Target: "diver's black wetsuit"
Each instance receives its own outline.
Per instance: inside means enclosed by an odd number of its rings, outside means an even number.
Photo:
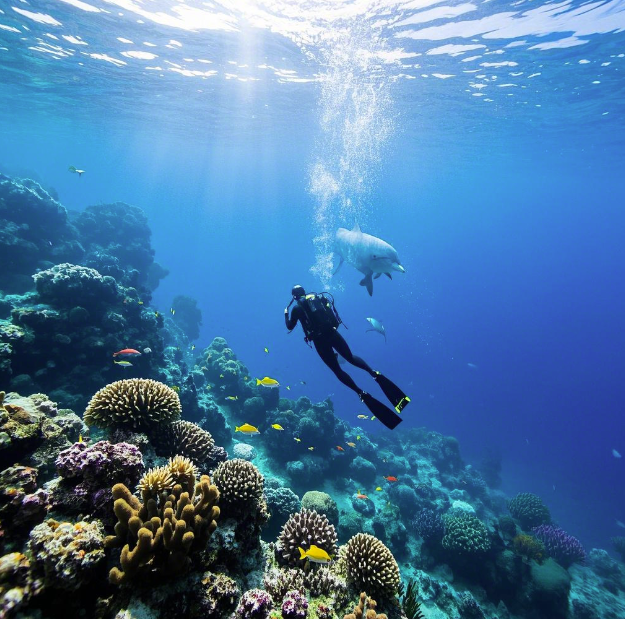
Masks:
[[[359,395],[364,392],[356,384],[349,374],[346,373],[340,366],[335,351],[349,363],[368,372],[373,378],[377,375],[372,369],[363,359],[353,354],[348,344],[336,328],[332,328],[323,333],[323,334],[312,339],[315,349],[321,358],[341,382],[353,390]],[[287,329],[290,331],[297,325],[298,321],[304,325],[306,318],[305,312],[300,305],[296,305],[293,309],[290,316],[285,312],[285,320]]]

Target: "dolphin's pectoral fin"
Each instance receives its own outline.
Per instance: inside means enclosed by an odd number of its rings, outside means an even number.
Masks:
[[[372,296],[373,290],[372,272],[369,272],[360,282],[360,286],[365,286],[370,296]]]
[[[374,279],[378,279],[382,274],[383,273],[378,273],[372,278]]]
[[[389,279],[393,280],[392,279],[392,275],[389,273],[385,273],[385,275],[387,275]]]
[[[332,274],[333,277],[337,272],[338,272],[344,261],[343,257],[341,255],[339,263],[336,268]]]

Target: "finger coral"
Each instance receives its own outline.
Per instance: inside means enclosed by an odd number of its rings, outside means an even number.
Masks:
[[[307,550],[313,545],[324,550],[331,556],[335,555],[337,550],[337,536],[335,528],[329,521],[326,516],[310,510],[303,509],[299,512],[292,514],[283,527],[278,539],[276,549],[277,557],[290,566],[303,567],[306,560],[300,559],[299,547]]]
[[[358,603],[354,608],[354,612],[344,616],[344,619],[363,619],[363,614],[366,619],[387,619],[387,616],[383,614],[377,614],[376,607],[377,609],[377,604],[375,600],[367,597],[366,593],[362,592]]]
[[[130,580],[152,576],[171,577],[184,571],[190,564],[190,554],[203,549],[217,525],[219,492],[207,476],[203,476],[190,493],[182,485],[189,486],[194,476],[193,465],[187,461],[180,461],[173,459],[169,465],[148,471],[139,483],[143,504],[123,483],[113,486],[114,510],[119,522],[115,526],[116,535],[107,537],[105,542],[107,547],[123,546],[120,557],[121,569],[114,567],[108,577],[113,584],[121,584]]]
[[[181,415],[181,406],[179,396],[175,391],[166,385],[157,381],[149,379],[126,379],[111,383],[102,388],[92,397],[84,414],[84,422],[101,428],[116,427],[124,427],[142,430],[159,423],[174,421]]]
[[[399,567],[391,552],[382,542],[372,535],[359,533],[348,541],[342,552],[346,563],[348,581],[363,590],[385,597],[394,597],[397,592],[400,581]]]

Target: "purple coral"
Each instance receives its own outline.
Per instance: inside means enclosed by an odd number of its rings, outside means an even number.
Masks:
[[[55,464],[60,475],[65,479],[74,479],[78,478],[90,485],[101,487],[114,485],[116,483],[125,483],[129,485],[136,483],[143,471],[143,462],[141,453],[136,446],[126,443],[120,443],[114,444],[107,441],[100,441],[91,446],[84,442],[78,442],[60,452]]]
[[[558,527],[551,525],[540,525],[532,529],[533,535],[543,543],[548,554],[565,568],[570,567],[574,562],[584,563],[586,559],[586,554],[579,540]]]
[[[245,592],[241,598],[235,614],[238,619],[266,619],[273,607],[273,601],[271,597],[266,591],[259,589],[252,589]]]
[[[442,516],[433,510],[429,509],[422,509],[413,521],[413,526],[420,537],[427,542],[431,541],[433,542],[440,541],[443,537],[445,533],[445,525]]]
[[[281,609],[283,619],[305,619],[308,611],[308,601],[305,596],[299,590],[293,590],[286,593]]]

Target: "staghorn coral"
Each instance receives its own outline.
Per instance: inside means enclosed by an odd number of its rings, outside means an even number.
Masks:
[[[346,565],[348,582],[353,584],[362,589],[384,597],[394,597],[398,590],[400,582],[399,568],[396,561],[391,552],[382,542],[372,535],[359,533],[348,541],[342,553]]]
[[[276,547],[276,553],[279,559],[291,566],[303,567],[306,560],[301,560],[298,548],[308,549],[312,544],[324,550],[332,557],[336,552],[337,535],[335,529],[326,516],[310,510],[303,509],[299,512],[291,515],[280,533]]]
[[[234,459],[220,463],[214,473],[213,480],[220,493],[220,504],[224,512],[224,517],[229,517],[246,512],[264,502],[263,496],[264,478],[256,466],[249,462],[239,459]]]
[[[107,537],[105,542],[107,547],[123,546],[120,557],[121,569],[114,567],[108,577],[113,584],[121,584],[134,579],[143,579],[152,575],[166,577],[178,574],[185,570],[190,563],[189,553],[203,549],[217,525],[219,492],[207,476],[203,475],[191,493],[173,478],[182,470],[187,470],[179,462],[174,469],[163,467],[149,471],[140,482],[143,504],[122,483],[113,486],[114,508],[118,521],[115,527],[116,535]]]
[[[99,575],[105,561],[103,529],[99,522],[88,522],[82,521],[75,524],[68,522],[60,523],[51,519],[38,525],[31,531],[28,545],[32,558],[33,569],[35,573],[41,573],[47,586],[68,591],[76,591]]]
[[[108,384],[92,397],[84,414],[84,421],[89,425],[95,425],[102,428],[115,427],[126,427],[134,429],[146,429],[155,424],[172,421],[180,416],[181,412],[180,400],[177,393],[165,384],[149,379],[125,379]]]
[[[442,546],[447,550],[459,555],[469,555],[485,552],[489,550],[491,543],[486,526],[475,516],[467,512],[459,512],[452,515],[447,515],[444,517],[445,523],[445,534],[442,540]]]
[[[508,508],[512,516],[519,521],[523,529],[528,530],[539,525],[548,524],[552,521],[549,510],[537,495],[530,493],[520,493],[515,497],[508,501]]]
[[[151,435],[157,454],[168,457],[179,455],[188,457],[203,470],[210,470],[216,466],[219,461],[226,460],[215,449],[215,442],[211,434],[196,424],[188,421],[179,420],[168,424],[158,424]]]
[[[526,534],[519,534],[513,538],[513,549],[514,553],[528,560],[534,560],[541,562],[544,557],[545,551],[544,545],[538,540],[536,538]]]
[[[550,525],[541,525],[532,529],[533,534],[544,544],[547,554],[565,568],[569,567],[574,563],[584,563],[586,559],[586,554],[579,540],[558,527]]]
[[[383,614],[377,614],[376,607],[377,609],[377,603],[372,599],[367,597],[366,593],[362,592],[358,603],[354,608],[353,613],[345,615],[343,619],[363,619],[363,614],[366,619],[387,619],[387,616]]]

